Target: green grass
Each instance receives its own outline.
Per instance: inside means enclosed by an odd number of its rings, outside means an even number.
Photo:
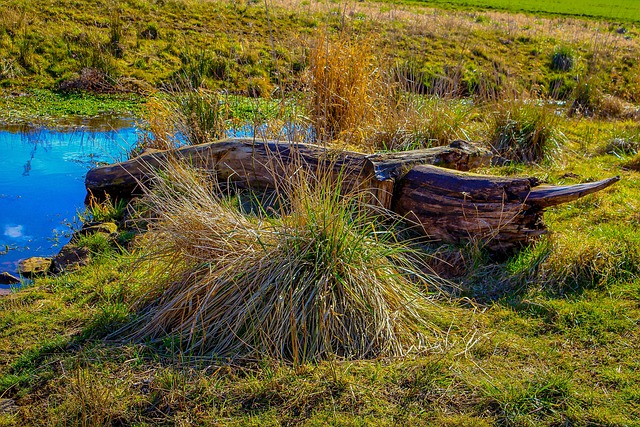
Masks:
[[[329,28],[331,33],[347,34],[361,41],[369,40],[382,72],[404,63],[417,79],[414,83],[419,91],[430,93],[442,92],[481,98],[499,95],[506,81],[519,93],[527,92],[540,96],[555,95],[569,99],[577,81],[587,82],[599,92],[637,103],[640,98],[640,81],[636,73],[640,49],[635,24],[625,24],[627,34],[617,34],[619,18],[611,18],[614,22],[584,21],[565,17],[560,19],[488,12],[434,11],[423,7],[425,3],[397,4],[358,2],[353,12],[342,16],[339,8],[324,7],[316,3],[273,1],[268,22],[264,4],[257,2],[199,2],[191,0],[164,2],[131,1],[109,3],[105,8],[89,2],[78,5],[70,1],[46,3],[23,0],[12,0],[0,6],[0,82],[7,95],[32,89],[57,90],[61,84],[77,78],[83,69],[91,67],[105,74],[115,89],[143,93],[188,81],[191,87],[224,90],[240,95],[274,97],[300,90],[309,62],[309,52],[319,28]],[[572,53],[572,69],[563,71],[551,58],[560,51]],[[623,7],[610,6],[612,12],[625,13]],[[49,30],[45,34],[37,30],[44,26]]]
[[[175,341],[167,340],[156,344],[104,341],[102,337],[132,316],[128,307],[144,287],[146,275],[133,275],[126,261],[113,258],[63,278],[40,280],[31,288],[2,301],[2,328],[0,344],[4,358],[0,379],[6,397],[15,399],[21,408],[17,415],[2,415],[3,425],[78,424],[80,419],[143,425],[216,422],[225,425],[247,424],[260,425],[303,423],[310,425],[531,425],[584,424],[633,425],[639,413],[637,378],[640,367],[633,347],[638,339],[640,284],[637,279],[565,297],[555,297],[532,285],[517,301],[499,300],[480,309],[458,304],[441,304],[436,311],[449,335],[440,348],[408,358],[345,362],[339,359],[294,367],[272,361],[240,366],[220,366],[212,359],[193,358],[181,352]],[[60,334],[55,340],[44,337]]]
[[[275,50],[270,45],[263,4],[254,2],[120,1],[120,18],[92,4],[73,9],[68,2],[42,3],[15,1],[0,6],[0,73],[18,74],[1,82],[8,88],[1,113],[17,122],[105,112],[149,114],[149,130],[168,133],[166,94],[142,104],[139,97],[67,95],[36,89],[24,97],[10,95],[31,88],[55,88],[58,81],[90,62],[121,78],[136,78],[155,86],[189,77],[202,91],[224,89],[246,95],[251,84],[266,93],[282,85],[288,89],[269,100],[227,95],[230,111],[224,125],[281,123],[292,116],[306,124],[309,105],[300,85],[307,64],[304,47],[320,24],[347,30],[340,35],[356,39],[382,33],[386,46],[371,45],[371,53],[383,71],[402,68],[417,92],[392,98],[399,103],[368,135],[379,137],[380,146],[393,149],[435,145],[458,137],[487,142],[497,126],[488,119],[503,91],[543,98],[550,94],[569,102],[546,119],[520,120],[527,126],[509,128],[517,138],[506,147],[545,153],[536,162],[487,167],[481,173],[534,176],[548,183],[563,185],[621,175],[621,181],[605,191],[549,210],[544,216],[551,234],[507,260],[495,260],[472,245],[420,245],[421,258],[441,270],[454,271],[453,285],[423,295],[428,306],[422,333],[433,334],[428,347],[403,356],[351,361],[328,352],[293,363],[281,361],[273,334],[263,334],[249,322],[235,335],[262,339],[258,360],[230,363],[206,352],[187,352],[190,330],[158,331],[134,341],[113,333],[128,325],[153,327],[139,307],[154,307],[150,295],[164,293],[163,285],[181,282],[150,280],[178,271],[181,263],[159,262],[132,242],[130,254],[99,233],[80,242],[92,251],[92,264],[64,276],[36,279],[31,286],[0,300],[0,395],[17,402],[18,413],[0,415],[0,425],[350,425],[537,426],[582,425],[636,426],[640,417],[640,364],[637,354],[640,331],[640,181],[638,177],[638,123],[622,115],[566,116],[572,97],[581,96],[586,107],[599,106],[608,95],[631,103],[639,101],[637,28],[630,24],[627,41],[610,22],[552,19],[494,12],[428,11],[362,2],[354,15],[317,11],[310,2],[287,8],[277,3],[271,11]],[[356,265],[352,247],[365,254],[382,239],[356,215],[354,219],[314,204],[305,198],[308,223],[294,228],[296,218],[270,217],[278,238],[270,235],[274,228],[258,229],[260,207],[235,212],[233,219],[245,226],[244,240],[228,238],[238,228],[212,230],[206,216],[221,215],[220,209],[173,217],[165,211],[165,221],[180,221],[188,233],[174,233],[173,254],[198,274],[236,280],[251,273],[283,278],[285,269],[269,267],[281,256],[273,247],[304,261],[298,271],[316,278],[327,267],[336,289],[369,273],[384,278],[395,265]],[[564,135],[561,146],[532,145],[527,132],[537,126]],[[238,245],[226,251],[224,260],[204,251],[216,252],[211,240]],[[554,61],[554,54],[572,57],[572,68]],[[51,15],[48,36],[34,31]],[[359,233],[332,235],[335,224]],[[224,261],[235,257],[237,268],[224,270]],[[120,239],[150,245],[129,233]],[[119,217],[119,208],[94,213]],[[573,93],[587,82],[594,92]],[[204,301],[185,299],[186,309]],[[189,186],[180,193],[199,191],[197,186]],[[192,276],[185,274],[182,282],[192,284]],[[164,235],[154,242],[169,242]]]
[[[412,2],[435,6],[494,9],[515,12],[537,13],[574,16],[638,22],[640,21],[640,3],[633,0],[612,0],[604,2],[593,0],[584,1],[580,0],[527,0],[523,1],[501,0],[409,0]]]
[[[33,90],[25,93],[6,96],[0,96],[0,123],[7,124],[31,124],[60,125],[66,122],[73,123],[73,119],[80,117],[93,117],[103,115],[110,115],[120,117],[133,117],[141,114],[142,105],[144,101],[142,97],[133,95],[103,95],[81,94],[61,94],[46,90]]]
[[[295,366],[272,359],[229,365],[213,357],[198,357],[183,351],[179,335],[133,342],[105,337],[139,316],[136,304],[149,290],[153,258],[118,253],[97,238],[84,242],[94,251],[94,263],[80,270],[57,278],[37,279],[32,286],[0,301],[0,383],[5,398],[16,399],[20,412],[0,417],[4,425],[107,423],[146,425],[202,424],[243,425],[305,424],[310,425],[496,425],[521,426],[586,425],[635,426],[640,415],[637,348],[640,317],[640,182],[635,171],[623,168],[634,156],[633,152],[607,150],[612,137],[634,138],[636,123],[562,117],[557,124],[568,139],[555,155],[539,164],[493,167],[483,172],[532,175],[555,184],[575,183],[621,174],[622,180],[607,191],[549,210],[544,218],[553,234],[532,247],[504,261],[491,261],[471,247],[438,247],[441,257],[455,260],[462,273],[455,280],[458,287],[452,297],[439,298],[429,306],[429,322],[443,333],[430,349],[403,357],[351,362],[337,357]],[[247,220],[256,221],[255,212]]]

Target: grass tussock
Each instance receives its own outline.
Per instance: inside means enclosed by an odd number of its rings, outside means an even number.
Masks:
[[[508,159],[520,162],[533,163],[542,160],[553,148],[558,146],[561,136],[558,131],[559,118],[550,106],[540,104],[531,100],[514,100],[499,103],[490,120],[490,142],[494,150],[500,155]]]
[[[473,131],[474,106],[459,100],[447,100],[435,97],[425,97],[408,94],[401,94],[399,100],[387,104],[386,114],[381,116],[379,125],[369,137],[367,141],[370,146],[377,150],[407,150],[446,145],[455,140],[463,139],[468,140]]]
[[[219,197],[217,185],[198,172],[180,165],[171,165],[166,172],[155,177],[152,190],[147,190],[147,197],[157,219],[151,240],[158,266],[148,298],[141,302],[141,319],[132,327],[136,339],[163,339],[168,334],[176,338],[182,347],[196,353],[235,358],[272,358],[296,362],[321,359],[334,355],[349,358],[365,358],[402,355],[412,348],[423,348],[431,332],[426,317],[426,287],[436,284],[435,279],[420,272],[414,261],[409,262],[407,246],[396,243],[394,233],[380,226],[363,205],[361,195],[343,195],[324,178],[312,176],[300,168],[281,181],[287,183],[279,190],[281,207],[265,209],[258,215],[245,215],[230,199]]]
[[[565,231],[555,236],[544,238],[505,261],[498,263],[491,263],[484,260],[478,265],[469,266],[462,285],[468,295],[480,302],[496,301],[502,298],[516,300],[524,295],[538,293],[554,298],[579,295],[589,290],[598,289],[603,290],[620,283],[631,283],[640,276],[640,252],[638,248],[638,233],[628,227],[624,230],[617,230],[608,226],[603,226],[588,235],[579,236],[573,231]]]
[[[575,64],[574,53],[570,47],[564,46],[557,46],[552,54],[550,68],[555,71],[566,72],[572,70]]]
[[[617,282],[623,282],[635,280],[640,273],[640,252],[638,248],[638,233],[630,228],[622,227],[618,230],[609,226],[602,226],[584,239],[580,244],[573,243],[573,236],[568,233],[555,244],[543,271],[544,287],[556,293],[564,294],[585,288],[608,285]]]
[[[135,147],[130,157],[134,156],[146,148],[162,150],[176,148],[177,132],[175,120],[172,120],[173,114],[171,106],[169,103],[154,96],[145,103],[145,107],[146,111],[144,123],[140,123],[139,127],[145,130],[139,135],[137,147]]]
[[[220,138],[224,135],[227,128],[226,122],[227,112],[222,98],[218,93],[201,89],[184,93],[177,97],[173,104],[177,122],[177,128],[181,135],[192,145],[200,144]]]
[[[580,117],[594,117],[613,120],[619,119],[623,120],[627,119],[636,120],[638,112],[637,107],[618,96],[605,93],[598,86],[598,84],[591,79],[587,78],[584,82],[579,82],[573,90],[572,99],[572,103],[568,112],[569,117],[577,116]]]

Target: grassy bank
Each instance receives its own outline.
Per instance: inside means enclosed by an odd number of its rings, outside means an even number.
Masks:
[[[385,74],[415,93],[480,101],[495,100],[513,93],[575,105],[588,114],[616,115],[620,110],[631,109],[640,101],[640,80],[637,71],[640,48],[636,24],[607,21],[587,21],[566,17],[543,17],[494,11],[462,11],[438,9],[417,4],[295,2],[280,0],[264,4],[253,2],[138,2],[134,1],[76,4],[72,2],[41,3],[24,0],[13,0],[0,5],[0,79],[2,106],[0,121],[13,123],[71,114],[89,116],[99,112],[138,113],[138,102],[160,92],[197,88],[256,98],[280,98],[303,91],[314,41],[322,31],[333,37],[341,34],[352,38],[357,50],[362,47]]]
[[[473,12],[433,9],[419,6],[366,2],[338,4],[278,1],[265,4],[253,2],[199,2],[183,0],[175,2],[122,2],[88,3],[78,7],[72,2],[47,3],[13,0],[0,5],[0,85],[13,91],[37,88],[73,90],[87,88],[104,92],[120,91],[142,93],[180,84],[186,79],[191,86],[226,90],[239,94],[262,97],[300,88],[300,79],[308,64],[308,50],[318,28],[328,26],[336,31],[348,31],[364,42],[373,44],[376,51],[403,75],[409,76],[419,91],[468,96],[499,92],[507,82],[516,90],[570,101],[582,85],[588,84],[594,91],[630,102],[639,102],[640,84],[636,70],[640,50],[635,24],[619,25],[614,22],[584,21],[570,18],[538,17],[489,11]],[[97,70],[100,74],[82,73],[86,69]]]

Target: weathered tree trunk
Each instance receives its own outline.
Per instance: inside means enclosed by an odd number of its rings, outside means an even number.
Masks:
[[[301,165],[315,172],[330,172],[335,176],[341,175],[344,188],[349,189],[356,187],[369,189],[378,204],[387,208],[391,205],[394,182],[417,164],[435,164],[442,167],[465,170],[483,165],[488,165],[492,154],[487,150],[462,141],[456,141],[449,146],[403,152],[368,155],[361,153],[342,150],[333,150],[310,144],[299,144],[276,141],[260,141],[244,138],[233,138],[217,142],[192,146],[187,146],[174,150],[154,152],[124,162],[96,168],[89,171],[85,180],[87,191],[99,198],[105,194],[118,198],[128,198],[140,191],[139,185],[144,182],[153,171],[172,159],[185,160],[199,168],[214,170],[219,182],[230,182],[236,185],[257,188],[273,188],[278,178],[286,175],[286,171]]]
[[[125,162],[96,168],[89,171],[85,180],[87,190],[97,196],[105,193],[115,197],[129,197],[139,191],[139,183],[144,183],[153,171],[172,160],[183,160],[198,168],[203,168],[213,171],[220,182],[231,182],[237,185],[258,188],[273,188],[286,170],[302,165],[314,171],[330,168],[333,172],[342,174],[347,182],[357,182],[373,177],[372,165],[362,153],[328,150],[321,147],[307,144],[293,144],[274,141],[255,141],[251,139],[232,138],[218,142],[184,147],[174,150],[154,152],[140,156]]]
[[[545,208],[574,200],[605,188],[618,181],[616,177],[597,182],[568,186],[540,185],[535,178],[521,178],[486,176],[449,170],[427,165],[413,167],[397,184],[391,210],[414,221],[423,233],[437,240],[456,242],[475,240],[481,245],[496,251],[508,252],[517,246],[529,243],[531,239],[547,232],[542,220],[542,213]]]
[[[488,151],[458,140],[447,147],[372,155],[346,151],[335,151],[314,145],[244,139],[230,139],[219,142],[147,154],[125,162],[93,169],[87,174],[86,185],[89,192],[98,196],[105,193],[115,197],[129,197],[139,191],[138,186],[146,181],[152,172],[173,159],[187,161],[197,167],[212,171],[220,182],[230,182],[236,185],[257,188],[272,188],[295,167],[303,167],[316,173],[328,173],[342,178],[343,189],[362,188],[369,190],[377,203],[415,222],[426,235],[434,239],[455,242],[475,240],[494,250],[506,251],[529,242],[534,237],[546,233],[541,214],[545,208],[570,201],[604,188],[618,181],[617,177],[598,182],[565,187],[539,186],[536,179],[485,176],[461,172],[489,163],[492,157]]]

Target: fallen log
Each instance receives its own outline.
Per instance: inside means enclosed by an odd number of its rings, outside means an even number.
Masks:
[[[462,172],[491,162],[491,154],[486,150],[461,141],[456,141],[449,146],[403,152],[368,155],[349,151],[336,151],[313,145],[235,138],[218,142],[146,154],[125,162],[89,170],[85,181],[88,192],[97,196],[108,194],[114,197],[130,197],[140,191],[139,185],[145,182],[153,171],[172,160],[187,161],[196,167],[208,170],[221,182],[229,182],[235,185],[262,189],[275,187],[295,167],[303,167],[317,173],[326,173],[342,177],[344,189],[360,188],[369,190],[376,203],[414,221],[423,233],[436,240],[455,242],[474,240],[495,251],[507,251],[530,242],[532,238],[547,232],[541,218],[545,208],[570,201],[610,186],[617,181],[617,177],[598,182],[568,186],[541,186],[536,179],[486,176]]]
[[[492,154],[486,149],[461,141],[455,141],[448,146],[402,152],[369,155],[345,150],[333,150],[310,144],[295,144],[277,141],[258,141],[247,138],[231,138],[213,143],[183,147],[173,150],[151,152],[125,162],[94,168],[87,173],[85,183],[87,190],[99,198],[104,193],[116,198],[127,198],[140,191],[139,184],[145,182],[151,172],[171,159],[186,160],[196,167],[210,169],[215,172],[219,181],[229,181],[239,185],[257,188],[272,188],[285,170],[301,164],[315,172],[329,167],[337,177],[338,173],[352,185],[362,185],[372,180],[382,182],[399,178],[417,164],[430,164],[457,170],[469,170],[476,167],[489,165]],[[390,206],[390,199],[381,203],[385,206]]]
[[[107,194],[113,197],[122,197],[127,198],[140,192],[140,184],[145,182],[153,171],[174,160],[186,161],[194,167],[206,169],[214,173],[219,182],[230,182],[241,187],[264,188],[274,188],[278,183],[279,177],[284,176],[286,170],[290,170],[300,164],[304,164],[306,168],[319,172],[321,168],[330,168],[336,173],[342,173],[348,183],[359,182],[373,175],[372,166],[364,154],[346,151],[331,151],[318,146],[307,144],[292,144],[275,141],[255,141],[251,139],[233,138],[217,142],[183,147],[174,150],[160,151],[145,154],[125,162],[100,167],[90,170],[86,176],[85,183],[88,191],[97,197]]]

